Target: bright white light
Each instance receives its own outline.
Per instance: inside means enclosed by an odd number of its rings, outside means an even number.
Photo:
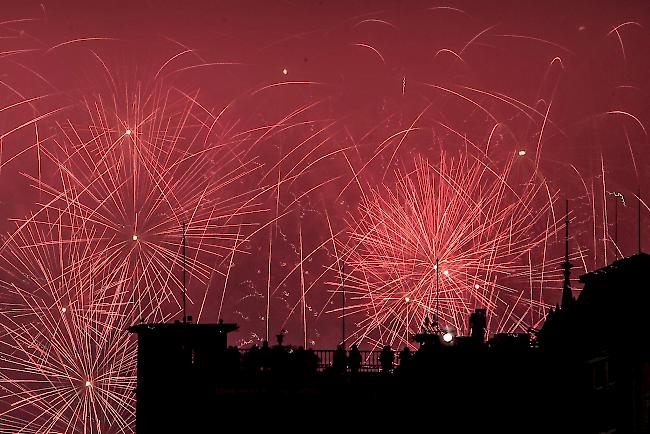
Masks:
[[[285,67],[282,71],[283,75],[287,75],[288,73],[288,71]]]
[[[518,150],[518,155],[520,156],[524,156],[526,155],[526,151],[524,150],[520,150],[519,152]]]
[[[410,297],[406,296],[405,298],[405,302],[408,302],[406,303],[410,302]]]
[[[138,239],[138,237],[135,233],[132,237],[132,238],[133,241],[137,241]]]
[[[131,129],[127,129],[125,133],[130,136],[132,133]]]
[[[442,273],[446,276],[450,275],[449,274],[449,271],[447,270],[446,270]]]
[[[475,284],[474,288],[478,290],[479,288],[480,290],[480,285],[479,284]]]
[[[443,340],[448,343],[452,341],[453,339],[454,338],[452,333],[448,332],[443,335]]]
[[[85,383],[85,386],[88,388],[92,387],[92,382],[89,380],[88,379]]]
[[[67,307],[62,307],[61,310],[62,313],[65,313],[67,309],[65,308]]]

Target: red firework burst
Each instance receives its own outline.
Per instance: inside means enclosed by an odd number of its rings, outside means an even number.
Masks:
[[[347,338],[355,341],[366,340],[379,343],[406,344],[413,333],[417,333],[427,317],[433,320],[437,317],[439,326],[463,330],[468,314],[476,307],[486,307],[491,314],[490,329],[494,331],[514,331],[538,326],[545,316],[545,290],[554,289],[553,282],[558,279],[559,260],[546,258],[548,240],[558,229],[552,210],[555,196],[543,181],[533,178],[518,183],[513,173],[515,159],[511,158],[500,168],[485,158],[462,156],[455,160],[443,154],[437,166],[417,158],[413,172],[399,174],[395,189],[377,188],[362,200],[358,220],[351,222],[348,242],[343,247],[343,258],[349,271],[346,290],[355,301],[346,312],[356,320],[357,329]]]
[[[69,243],[57,238],[57,231],[42,233],[38,225],[30,224],[7,245],[3,257],[4,268],[11,271],[1,283],[3,297],[0,306],[0,345],[2,356],[0,375],[1,400],[0,415],[0,431],[36,433],[65,432],[131,432],[135,417],[136,341],[124,330],[136,321],[133,294],[124,288],[127,283],[121,270],[108,269],[104,263],[89,261],[96,253],[90,244]]]
[[[111,92],[107,98],[99,94],[85,97],[65,120],[58,122],[54,137],[42,151],[43,167],[51,168],[55,176],[32,179],[41,196],[41,208],[29,218],[20,222],[19,231],[28,223],[62,227],[60,243],[92,243],[94,254],[84,259],[114,270],[121,270],[130,290],[137,292],[138,315],[149,316],[147,306],[156,309],[164,302],[178,303],[183,283],[180,278],[182,225],[187,224],[187,269],[190,281],[195,280],[201,291],[200,302],[204,299],[207,284],[215,273],[220,273],[219,264],[236,247],[245,224],[242,217],[258,211],[256,196],[259,191],[239,184],[259,166],[246,156],[249,133],[224,130],[218,119],[199,105],[193,97],[175,88],[156,83],[150,88],[124,86],[123,92]],[[54,222],[44,217],[50,211],[60,216]]]

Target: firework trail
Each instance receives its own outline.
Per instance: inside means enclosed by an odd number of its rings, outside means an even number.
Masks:
[[[552,211],[555,194],[549,193],[545,183],[534,178],[521,183],[514,174],[513,167],[519,162],[513,157],[500,167],[487,159],[464,155],[455,159],[443,153],[435,166],[422,158],[416,159],[413,171],[399,174],[394,188],[377,187],[361,201],[357,219],[350,221],[349,239],[340,249],[348,271],[346,289],[352,302],[347,311],[358,327],[346,338],[351,340],[408,345],[412,335],[419,332],[426,318],[438,319],[439,326],[463,331],[469,313],[479,307],[487,308],[492,318],[490,328],[492,332],[526,331],[530,327],[538,327],[546,313],[545,291],[558,289],[560,259],[545,257],[549,238],[559,230]]]
[[[29,18],[18,18],[0,22],[0,65],[2,69],[0,76],[0,174],[10,165],[20,165],[40,175],[39,155],[41,147],[48,134],[47,130],[42,124],[54,115],[62,111],[64,107],[54,102],[58,96],[48,79],[34,67],[33,61],[43,50],[42,41],[37,38],[34,30],[42,24],[39,19]],[[10,173],[14,175],[13,169]]]
[[[136,339],[125,331],[136,320],[133,295],[127,288],[129,282],[123,270],[108,269],[102,261],[88,261],[97,254],[91,244],[70,243],[57,237],[62,231],[42,232],[43,226],[31,223],[12,239],[2,258],[5,275],[1,283],[2,297],[0,304],[0,390],[2,405],[0,409],[0,431],[36,433],[65,432],[131,432],[135,419]]]

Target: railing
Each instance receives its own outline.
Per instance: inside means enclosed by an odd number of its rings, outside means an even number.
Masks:
[[[361,362],[360,372],[381,372],[381,366],[380,359],[381,351],[360,350]],[[313,350],[319,358],[319,371],[323,371],[332,366],[335,350]],[[398,362],[398,354],[395,354],[395,359],[394,366],[397,366]],[[349,356],[349,352],[346,352],[346,356]]]
[[[360,372],[382,372],[380,358],[382,352],[378,350],[359,350],[361,357],[361,363]],[[322,372],[332,367],[336,350],[320,350],[312,350],[318,358],[318,371]],[[399,353],[395,351],[393,367],[397,367],[399,364]],[[250,349],[239,349],[242,358],[245,358]],[[349,356],[349,351],[346,351],[346,361]]]

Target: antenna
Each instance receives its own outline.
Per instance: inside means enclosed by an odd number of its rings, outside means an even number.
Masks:
[[[565,260],[562,264],[564,279],[562,293],[562,307],[565,308],[573,301],[573,298],[570,281],[570,277],[572,265],[569,261],[569,212],[568,199],[566,199],[565,204]]]
[[[435,315],[435,319],[436,329],[438,328],[439,322],[439,260],[440,259],[436,258],[436,300]]]
[[[615,224],[614,233],[614,244],[615,250],[614,248],[615,260],[616,258],[617,260],[619,247],[618,246],[618,203],[619,199],[615,195],[614,200],[615,198],[614,206],[615,204],[614,213]]]
[[[638,253],[642,252],[641,246],[642,248],[641,239],[641,190],[639,185],[638,189],[637,200],[638,207],[637,212],[638,235]]]
[[[565,263],[569,263],[569,216],[568,199],[566,199],[565,202]]]
[[[342,296],[342,344],[345,348],[345,264],[343,260],[341,260],[340,265],[341,280]]]
[[[187,323],[186,306],[186,223],[182,223],[182,257],[183,279],[183,323]]]

